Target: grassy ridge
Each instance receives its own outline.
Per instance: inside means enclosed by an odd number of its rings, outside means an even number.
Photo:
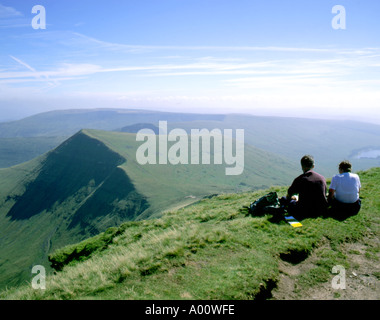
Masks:
[[[144,194],[149,202],[151,207],[140,218],[146,218],[152,215],[157,216],[161,214],[162,210],[189,204],[207,195],[224,192],[239,192],[270,187],[272,185],[286,185],[290,183],[293,176],[299,172],[298,164],[292,163],[280,156],[246,145],[244,155],[244,172],[237,176],[225,176],[225,168],[229,165],[214,165],[212,158],[210,164],[188,165],[163,165],[157,164],[141,165],[136,162],[136,151],[142,142],[136,142],[135,134],[94,130],[84,130],[87,135],[104,143],[111,149],[123,156],[127,161],[120,166],[128,175],[139,193]],[[169,149],[171,144],[167,144]]]
[[[40,264],[48,266],[47,256],[51,251],[68,244],[77,242],[93,236],[109,227],[114,226],[131,219],[146,209],[147,203],[143,196],[139,195],[123,170],[116,167],[126,160],[117,153],[107,148],[103,143],[80,132],[49,153],[30,162],[10,168],[0,170],[0,286],[10,286],[19,284],[29,276],[29,265]]]
[[[380,203],[378,196],[380,189],[378,182],[380,178],[380,167],[361,173],[363,206],[359,214],[343,221],[339,221],[328,217],[302,220],[303,228],[293,228],[285,222],[273,223],[270,216],[256,217],[247,217],[241,208],[269,191],[277,191],[279,195],[285,194],[287,188],[273,188],[252,193],[226,194],[203,200],[189,207],[167,213],[159,219],[132,222],[128,222],[99,236],[73,246],[64,248],[56,252],[52,258],[65,264],[62,271],[48,277],[45,290],[33,290],[30,285],[3,292],[0,297],[4,299],[260,299],[268,297],[279,276],[278,265],[281,259],[297,263],[308,256],[315,248],[327,243],[330,245],[321,252],[315,267],[300,276],[300,285],[305,286],[313,286],[331,279],[331,268],[335,265],[347,266],[346,258],[339,250],[344,243],[357,241],[370,233],[380,235],[379,225]],[[380,247],[368,247],[368,254],[379,253]],[[77,257],[69,261],[63,262],[72,252],[77,252]]]

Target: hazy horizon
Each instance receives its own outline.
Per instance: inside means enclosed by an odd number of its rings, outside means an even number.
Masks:
[[[380,57],[379,20],[380,2],[344,0],[337,2],[329,0],[315,2],[271,0],[267,1],[237,0],[190,0],[92,1],[87,0],[58,2],[49,0],[36,2],[28,0],[0,0],[0,122],[15,120],[46,111],[87,108],[118,108],[197,113],[229,113],[306,118],[355,120],[380,124],[380,100],[379,79]],[[332,9],[338,4],[345,9],[344,29],[335,29],[332,21],[339,14]],[[31,12],[34,5],[41,5],[46,12]],[[45,29],[36,29],[43,21],[46,17]],[[40,20],[32,21],[39,15]]]
[[[352,121],[380,125],[380,120],[376,119],[370,119],[357,117],[353,118],[349,117],[343,117],[327,115],[324,117],[323,115],[317,116],[300,116],[296,114],[290,114],[284,115],[275,113],[271,114],[267,113],[252,113],[227,111],[225,112],[206,112],[201,110],[197,111],[191,110],[178,110],[178,111],[170,109],[170,110],[161,109],[135,108],[116,108],[112,107],[86,108],[81,108],[77,108],[59,109],[54,109],[28,114],[23,115],[18,117],[10,118],[0,118],[0,123],[12,122],[24,119],[29,117],[36,116],[40,114],[52,112],[61,112],[81,110],[85,111],[106,110],[136,110],[158,112],[171,112],[176,113],[199,114],[215,114],[230,115],[234,114],[239,115],[246,115],[250,116],[267,117],[292,118],[305,119],[323,120]],[[163,121],[166,119],[162,119]]]

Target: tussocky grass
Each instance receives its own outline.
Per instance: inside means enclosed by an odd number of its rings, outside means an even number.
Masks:
[[[341,221],[326,217],[302,220],[302,228],[293,228],[284,221],[273,223],[270,216],[255,217],[247,216],[242,207],[270,191],[276,191],[280,197],[286,193],[286,187],[274,187],[254,192],[225,194],[202,200],[188,207],[168,212],[158,219],[128,222],[78,244],[62,248],[50,256],[51,260],[62,263],[62,270],[46,278],[46,290],[34,290],[30,284],[4,291],[0,295],[1,299],[113,299],[266,299],[271,297],[271,292],[279,278],[279,263],[283,258],[295,264],[306,258],[314,250],[328,243],[325,249],[321,250],[315,266],[299,278],[298,287],[312,287],[330,280],[333,276],[331,270],[334,265],[346,265],[346,258],[339,248],[346,243],[358,241],[370,233],[378,235],[380,206],[378,181],[380,177],[380,167],[359,173],[362,183],[362,209],[359,214]],[[379,248],[369,248],[368,253],[378,252]],[[64,260],[74,253],[78,255],[70,260]]]

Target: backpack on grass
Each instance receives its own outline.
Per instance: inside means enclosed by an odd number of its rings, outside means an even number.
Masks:
[[[270,192],[257,200],[251,203],[248,207],[243,207],[248,209],[248,211],[247,215],[258,216],[268,214],[273,214],[278,213],[281,209],[280,203],[276,192]]]

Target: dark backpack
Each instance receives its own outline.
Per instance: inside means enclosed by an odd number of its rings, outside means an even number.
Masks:
[[[253,202],[247,207],[248,211],[247,215],[258,216],[266,214],[270,214],[277,213],[281,207],[280,208],[280,203],[276,192],[271,192]]]

